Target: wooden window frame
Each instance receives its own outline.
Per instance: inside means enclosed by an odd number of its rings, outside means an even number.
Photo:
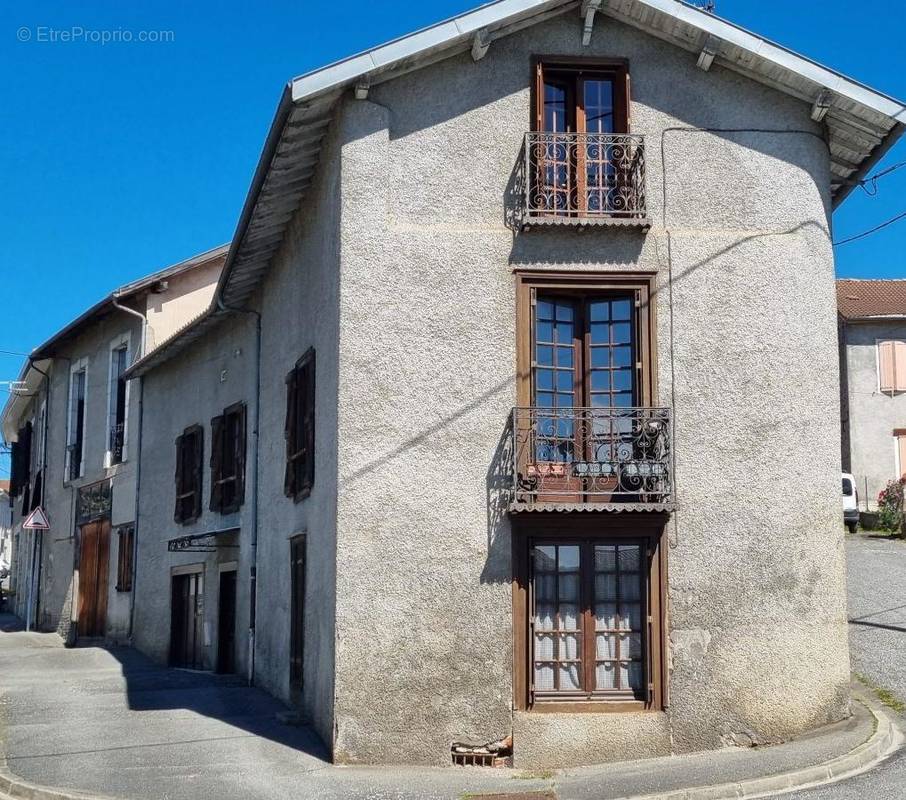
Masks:
[[[210,459],[211,479],[209,509],[226,515],[238,511],[244,502],[245,476],[245,464],[247,433],[247,411],[245,403],[238,402],[226,407],[220,415],[211,419],[211,450]],[[228,420],[231,416],[237,418],[235,431],[237,435],[231,441],[228,435],[229,429]],[[225,474],[225,455],[232,451],[233,469],[230,475]],[[224,487],[233,484],[233,494],[229,502],[224,502]]]
[[[533,56],[531,88],[531,131],[544,132],[545,79],[561,83],[567,92],[567,133],[587,134],[585,101],[583,83],[587,79],[604,78],[611,80],[614,88],[613,104],[614,108],[613,123],[614,135],[631,133],[629,63],[627,59],[582,57],[547,55]],[[575,208],[570,207],[568,211],[581,217],[588,213],[589,199],[587,191],[586,148],[576,146],[575,161],[569,169],[567,197],[574,195]],[[544,163],[535,163],[531,168],[536,171],[544,171]]]
[[[119,592],[131,592],[133,587],[134,571],[133,567],[134,561],[135,531],[134,525],[120,526],[117,532],[118,536],[118,557],[117,580],[115,588]]]
[[[544,82],[546,74],[554,73],[558,75],[571,76],[576,80],[582,79],[582,75],[612,77],[615,89],[614,129],[616,133],[631,133],[631,94],[629,60],[624,58],[609,58],[581,57],[561,55],[536,55],[532,57],[531,104],[531,131],[543,131],[544,95]],[[573,96],[574,114],[580,114],[581,103],[579,97]],[[572,123],[574,129],[578,128],[580,119],[574,117]]]
[[[562,514],[527,513],[513,516],[512,553],[513,572],[512,589],[513,638],[513,701],[515,710],[543,713],[565,712],[578,713],[660,712],[668,706],[668,696],[666,646],[667,563],[665,529],[669,515],[657,513],[634,515],[631,521],[616,515],[592,514],[575,517]],[[646,699],[560,699],[532,700],[530,673],[532,668],[530,628],[530,599],[529,586],[531,579],[530,551],[533,542],[539,539],[569,544],[578,540],[606,544],[618,544],[622,541],[643,541],[649,553],[648,592],[643,602],[648,614],[642,620],[648,631],[642,650],[646,653],[648,690]]]
[[[88,378],[89,361],[86,356],[75,361],[70,367],[68,391],[66,448],[64,474],[64,484],[81,479],[85,474],[85,450],[87,426],[88,398],[89,383]],[[75,383],[77,374],[84,374],[84,378],[82,390],[82,413],[74,420],[72,416],[78,412],[73,406],[79,402],[75,396]],[[78,462],[73,456],[78,451]]]
[[[178,524],[187,525],[193,523],[200,518],[202,507],[204,435],[202,426],[197,424],[186,428],[176,440],[176,459],[175,482],[176,486],[175,499],[174,519]],[[192,456],[193,467],[191,472],[196,479],[193,485],[189,486],[184,468],[183,450],[188,446],[187,441],[190,437],[194,442],[194,452]],[[187,515],[183,514],[183,500],[193,497],[192,512]]]
[[[316,367],[315,350],[312,346],[299,358],[294,367],[286,376],[287,400],[284,434],[286,442],[286,457],[284,481],[284,493],[298,503],[310,495],[315,480],[315,425]]]
[[[532,406],[533,390],[533,310],[538,293],[560,294],[582,298],[590,295],[620,292],[633,295],[635,299],[635,326],[634,337],[637,344],[635,374],[638,406],[653,406],[657,397],[657,377],[656,318],[654,303],[656,277],[654,273],[585,273],[520,270],[516,272],[516,288],[517,406],[524,408]]]

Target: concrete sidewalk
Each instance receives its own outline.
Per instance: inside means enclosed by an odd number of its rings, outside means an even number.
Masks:
[[[29,784],[95,796],[148,800],[234,800],[253,798],[371,798],[459,800],[468,795],[495,794],[580,800],[651,796],[681,798],[753,797],[785,787],[806,785],[836,777],[873,764],[896,746],[898,732],[882,709],[857,703],[854,718],[796,741],[769,748],[741,749],[569,770],[560,773],[532,775],[516,771],[470,768],[339,768],[329,764],[320,741],[309,729],[278,724],[276,714],[286,708],[264,693],[235,679],[161,668],[130,649],[64,648],[56,635],[24,633],[7,617],[0,619],[0,735],[5,748],[7,781],[23,781],[19,788],[6,785],[8,793],[50,800],[52,795],[29,788]]]

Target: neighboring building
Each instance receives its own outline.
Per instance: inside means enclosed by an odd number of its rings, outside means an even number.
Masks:
[[[862,280],[845,279],[837,281],[838,327],[840,356],[843,470],[854,474],[861,507],[867,510],[876,510],[879,493],[889,481],[906,475],[906,280]]]
[[[127,368],[167,332],[174,330],[207,308],[222,267],[226,249],[221,247],[117,289],[33,351],[0,417],[4,439],[12,444],[10,493],[14,502],[13,523],[17,545],[13,564],[14,610],[31,627],[57,631],[68,640],[100,638],[123,643],[130,637],[136,497],[136,455],[139,445],[140,397],[123,377]],[[50,521],[50,531],[23,530],[22,522],[40,506]]]
[[[10,569],[12,562],[13,536],[12,529],[12,508],[9,495],[9,480],[0,480],[0,589],[4,598],[10,587]]]
[[[169,360],[141,379],[144,402],[138,559],[136,574],[135,645],[158,660],[182,667],[248,673],[249,574],[252,563],[252,531],[247,517],[254,506],[253,468],[246,466],[246,443],[254,431],[254,322],[240,316],[197,344],[180,359]]]
[[[271,693],[298,705],[340,762],[450,763],[452,741],[487,741],[512,733],[516,765],[549,766],[632,758],[786,739],[849,713],[849,679],[839,478],[838,384],[830,214],[903,131],[903,105],[709,14],[669,0],[582,3],[502,0],[292,81],[281,99],[210,309],[130,369],[147,398],[138,537],[137,644],[163,661],[211,668],[232,635],[234,664]],[[245,489],[229,512],[210,502],[211,480],[236,480],[241,459]],[[223,436],[225,411],[244,407],[244,435]],[[211,462],[211,438],[238,456],[228,468]]]

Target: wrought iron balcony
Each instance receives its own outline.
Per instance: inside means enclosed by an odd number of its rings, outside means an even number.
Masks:
[[[525,205],[522,224],[648,224],[645,193],[645,149],[643,136],[627,134],[528,132],[525,139],[523,172]]]
[[[109,447],[111,455],[111,463],[116,464],[121,463],[123,459],[125,423],[118,423],[110,427],[109,436]]]
[[[511,509],[515,510],[548,506],[598,506],[623,510],[669,510],[673,503],[672,466],[672,422],[669,408],[533,408],[514,408],[511,428],[513,461],[512,470]]]

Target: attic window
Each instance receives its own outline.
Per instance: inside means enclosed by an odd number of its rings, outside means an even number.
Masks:
[[[644,163],[644,138],[629,133],[629,73],[626,61],[595,61],[571,59],[545,58],[536,62],[533,128],[526,136],[527,217],[549,223],[576,220],[636,220],[645,224]]]

